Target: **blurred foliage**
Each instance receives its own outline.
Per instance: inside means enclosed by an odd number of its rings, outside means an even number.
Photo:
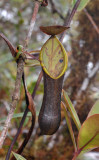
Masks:
[[[71,24],[71,28],[68,30],[64,39],[63,44],[65,48],[68,52],[69,58],[69,65],[66,74],[68,77],[64,83],[64,88],[68,93],[73,103],[77,101],[76,105],[81,121],[84,121],[90,108],[96,99],[99,99],[99,72],[97,72],[93,78],[89,82],[88,86],[86,90],[82,92],[81,96],[78,99],[78,93],[81,87],[84,80],[88,75],[94,67],[97,62],[99,58],[99,46],[98,48],[99,39],[98,35],[88,18],[83,11],[77,13],[73,20]],[[16,46],[19,44],[25,45],[24,44],[25,39],[28,32],[29,24],[31,19],[34,6],[34,0],[12,0],[8,1],[4,0],[0,0],[0,32],[4,33],[11,42]],[[11,97],[14,87],[16,75],[16,63],[14,62],[9,50],[3,39],[0,38],[0,114],[0,118],[4,118],[8,113],[9,109],[9,104],[11,100]],[[49,0],[49,5],[46,7],[40,7],[31,40],[30,40],[28,48],[29,51],[33,50],[40,49],[44,43],[50,36],[46,35],[39,30],[39,26],[56,25],[63,25],[64,21],[58,14],[53,12],[51,4]],[[70,151],[67,155],[67,159],[71,159],[71,152],[73,152],[73,148],[71,142],[69,147],[67,144],[70,140],[68,133],[62,132],[66,139],[61,145],[59,140],[58,152],[59,150],[61,152],[57,154],[57,150],[55,147],[53,150],[55,154],[53,159],[53,154],[51,151],[47,152],[46,148],[41,152],[40,150],[36,151],[34,150],[34,156],[39,159],[40,156],[42,160],[47,159],[47,154],[48,153],[48,157],[52,160],[55,159],[57,160],[61,158],[66,158],[65,152]],[[27,67],[25,70],[26,78],[29,91],[32,93],[34,87],[38,76],[41,69],[41,67],[30,67],[32,68]],[[65,18],[69,10],[72,9],[72,0],[53,0],[56,8],[63,16]],[[99,0],[90,1],[90,2],[86,8],[89,13],[92,17],[99,28],[99,19],[98,15],[99,11]],[[40,85],[34,100],[35,100],[35,104],[38,115],[41,106],[43,94],[43,80]],[[16,113],[24,112],[25,106],[24,93],[23,84],[21,90],[20,100],[17,106]],[[16,122],[21,119],[17,118],[12,121],[12,130],[17,128],[20,122]],[[30,151],[32,155],[37,139],[34,144],[34,148],[28,149],[30,156]],[[25,127],[26,130],[30,125],[30,121],[27,121]],[[0,121],[0,127],[2,128],[4,122]],[[5,144],[9,145],[11,141],[8,140]],[[11,129],[10,131],[10,135],[14,136],[16,134],[12,134]],[[0,154],[2,155],[6,153],[2,151]],[[39,148],[39,143],[36,147],[36,149]],[[63,121],[63,115],[62,118]]]

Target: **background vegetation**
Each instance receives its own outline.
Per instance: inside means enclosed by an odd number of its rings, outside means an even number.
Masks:
[[[89,19],[88,14],[90,15],[95,22],[99,29],[98,11],[99,12],[99,0],[95,0],[90,2],[84,11],[78,12],[73,19],[70,30],[69,28],[63,42],[63,44],[68,53],[69,57],[69,62],[68,69],[65,75],[64,84],[64,88],[68,93],[78,113],[79,117],[82,123],[84,121],[90,109],[96,100],[99,99],[99,57],[99,35]],[[63,110],[62,112],[62,120],[61,125],[57,133],[52,136],[40,136],[40,131],[38,127],[38,123],[36,122],[35,128],[31,138],[23,154],[29,159],[38,159],[65,160],[63,159],[70,160],[73,156],[73,152],[74,152],[72,143],[70,139],[68,131],[64,117]],[[12,0],[8,1],[4,0],[0,0],[0,32],[4,33],[12,43],[16,46],[19,44],[23,44],[27,34],[29,25],[31,18],[34,5],[33,0]],[[69,11],[72,7],[71,0],[63,1],[65,0],[49,0],[49,4],[48,7],[40,7],[39,12],[30,43],[28,48],[31,52],[31,50],[40,49],[44,43],[49,37],[41,32],[39,29],[39,26],[44,25],[64,25],[64,20]],[[12,58],[8,48],[4,41],[0,37],[0,129],[1,131],[6,117],[9,111],[9,104],[11,100],[11,96],[13,92],[15,79],[16,75],[16,65]],[[21,90],[21,96],[17,108],[15,112],[16,118],[13,119],[8,135],[4,145],[4,148],[0,150],[1,160],[4,157],[13,137],[15,134],[20,122],[18,117],[22,118],[22,114],[25,108],[24,94],[22,85]],[[25,72],[29,91],[32,93],[35,84],[39,73],[41,69],[40,67],[30,68],[25,68]],[[35,102],[37,116],[41,106],[43,94],[43,83],[42,81],[35,97]],[[27,132],[30,125],[31,119],[27,117],[22,133],[23,137],[20,136],[14,149],[19,146],[22,140]],[[75,134],[76,136],[76,129],[74,126]]]

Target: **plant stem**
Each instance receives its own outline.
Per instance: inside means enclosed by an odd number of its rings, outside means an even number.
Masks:
[[[26,136],[26,137],[20,147],[17,152],[19,154],[21,154],[27,143],[33,131],[34,126],[35,122],[35,118],[36,117],[32,116],[32,124],[27,135]],[[13,158],[12,156],[11,160],[15,160],[14,156]]]
[[[54,0],[50,0],[50,2],[52,10],[53,13],[57,13],[58,14],[60,18],[64,20],[64,18],[62,14],[60,14],[62,13],[58,11],[53,1]]]
[[[25,47],[27,47],[30,39],[31,39],[31,37],[34,27],[36,19],[37,13],[38,13],[39,5],[40,5],[36,0],[33,13],[29,28],[28,34],[25,41]],[[28,111],[28,107],[26,107],[24,114],[20,123],[20,125],[16,135],[12,142],[12,143],[8,151],[8,155],[6,156],[9,157],[5,160],[9,159],[10,154],[14,144],[16,141],[19,135],[23,125],[26,118],[26,116],[29,110]],[[34,127],[34,125],[35,121],[33,115],[32,118],[32,124],[29,131],[27,138],[25,139],[18,151],[24,150],[22,149],[24,148],[28,141],[28,136],[29,138],[31,134]],[[37,83],[36,85],[33,92],[33,98],[35,95],[36,91],[39,84],[37,80],[38,85]],[[27,90],[24,79],[23,78],[24,83],[22,84],[24,84],[25,92],[25,96],[26,98],[27,99],[27,93],[26,95]],[[26,102],[28,101],[26,100]],[[24,147],[23,146],[24,144]],[[13,160],[13,157],[12,158]]]
[[[9,159],[13,146],[15,143],[21,131],[22,127],[23,126],[25,117],[26,117],[29,110],[28,111],[28,107],[26,107],[25,111],[23,116],[19,127],[17,133],[14,138],[11,144],[7,154],[6,157],[6,159],[4,160],[9,160]]]
[[[25,47],[27,47],[30,39],[31,39],[31,37],[34,27],[36,19],[37,14],[39,9],[40,3],[39,4],[36,0],[33,13],[32,17],[29,28],[28,34],[25,41]]]
[[[79,5],[81,1],[82,0],[77,0],[71,12],[68,16],[69,17],[66,17],[64,24],[64,26],[70,26],[70,24],[76,12]],[[65,31],[61,34],[60,39],[61,43],[62,42],[66,33],[66,31]]]
[[[29,29],[28,34],[25,41],[25,46],[28,46],[29,41],[31,38],[31,37],[35,23],[37,14],[38,13],[39,5],[40,5],[36,0],[33,13],[32,18],[31,20]],[[24,114],[20,123],[20,125],[16,135],[12,142],[12,143],[8,151],[8,156],[6,157],[9,157],[14,144],[16,141],[18,137],[23,125],[26,118],[26,116],[28,112],[29,111],[27,107],[26,108]],[[26,93],[27,90],[25,86],[24,85],[25,89],[25,92]],[[34,126],[34,124],[32,124],[32,127],[31,128],[35,127]],[[27,95],[25,94],[26,97],[27,100]],[[35,91],[36,93],[36,90],[34,87]],[[15,112],[13,111],[12,111],[10,112]],[[33,119],[33,117],[31,118]],[[35,121],[31,122],[33,123],[33,122]],[[21,77],[22,79],[22,76]],[[25,85],[25,82],[24,83]],[[37,89],[37,86],[36,87]]]
[[[88,12],[87,9],[84,9],[84,11],[86,15],[90,21],[97,33],[99,34],[99,29],[92,17]]]
[[[74,156],[72,160],[76,160],[76,159],[79,154],[78,152],[75,152]]]
[[[16,78],[15,87],[12,98],[12,103],[11,101],[10,109],[9,113],[5,122],[5,125],[3,130],[1,134],[0,141],[0,148],[2,148],[2,146],[7,135],[8,128],[9,128],[12,117],[16,108],[16,106],[20,96],[20,90],[22,75],[24,67],[24,62],[22,57],[20,57],[17,63],[17,74]]]
[[[33,131],[35,119],[34,120],[34,116],[32,116],[32,123],[28,133],[25,138],[23,142],[17,152],[19,154],[21,154],[23,150],[28,142],[28,141],[30,138]],[[32,94],[32,98],[34,99],[35,94],[40,82],[42,78],[43,72],[41,71],[40,73],[37,81]],[[15,160],[15,159],[14,155],[11,159],[11,160]],[[25,113],[27,109],[27,107],[24,113],[25,115]],[[24,119],[25,121],[26,116]],[[22,119],[23,119],[23,118],[22,117]],[[21,119],[21,121],[22,121],[22,120]],[[23,121],[23,123],[24,123],[24,122]]]
[[[33,100],[34,99],[36,91],[38,87],[43,76],[43,72],[41,71],[38,78],[34,89],[32,95]]]

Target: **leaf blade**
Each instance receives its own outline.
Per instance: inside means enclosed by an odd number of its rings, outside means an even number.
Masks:
[[[81,128],[81,124],[79,118],[73,105],[70,99],[67,94],[64,90],[62,90],[64,99],[67,107],[69,111],[76,126],[78,130]]]
[[[86,7],[90,0],[81,0],[81,1],[77,10],[77,11],[81,11],[82,10]],[[73,0],[72,2],[73,8],[76,2],[76,0]]]
[[[76,153],[77,149],[77,148],[75,139],[73,131],[71,122],[67,112],[65,104],[62,102],[61,101],[61,105],[64,111],[64,113],[67,124],[71,137],[75,150]]]
[[[18,154],[14,152],[12,152],[14,156],[16,159],[17,160],[27,160],[25,158]]]
[[[87,118],[95,114],[99,114],[99,101],[98,99],[91,109],[87,117]]]
[[[99,114],[95,115],[97,114],[90,116],[89,118],[85,120],[79,132],[77,143],[78,149],[79,150],[83,151],[89,149],[93,149],[99,147]]]

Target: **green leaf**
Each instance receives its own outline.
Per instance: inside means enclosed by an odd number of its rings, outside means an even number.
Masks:
[[[78,11],[80,11],[85,8],[87,4],[88,4],[90,0],[81,0],[81,1],[77,10]],[[73,0],[72,3],[74,8],[74,6],[77,0]]]
[[[79,118],[73,105],[70,99],[65,91],[63,89],[62,93],[63,91],[63,95],[66,105],[66,106],[68,109],[75,124],[78,130],[81,128],[81,124]]]
[[[27,160],[25,158],[20,155],[16,153],[12,152],[16,159],[17,160]]]
[[[95,104],[93,106],[88,115],[88,117],[89,117],[95,114],[99,114],[99,100],[97,100]]]
[[[99,114],[94,114],[96,115],[91,116],[87,119],[86,119],[82,125],[82,126],[79,132],[77,144],[78,146],[78,152],[79,150],[82,151],[89,149],[93,149],[99,147]]]
[[[75,150],[76,153],[77,150],[76,143],[73,131],[72,126],[70,119],[70,116],[69,118],[68,113],[65,105],[62,101],[61,104],[61,105],[64,111],[65,117],[68,127],[71,137]]]

